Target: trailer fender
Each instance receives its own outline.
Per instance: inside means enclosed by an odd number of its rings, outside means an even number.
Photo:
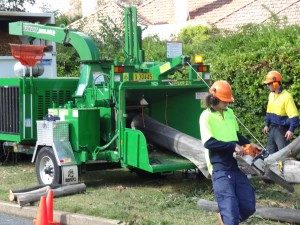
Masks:
[[[44,144],[46,143],[42,143],[38,141],[37,142],[34,151],[32,159],[32,163],[34,163],[36,159],[39,149],[45,146],[47,146],[52,147],[57,163],[60,166],[64,166],[77,165],[70,142],[66,141],[61,142],[61,141],[54,142],[50,143],[47,145]]]

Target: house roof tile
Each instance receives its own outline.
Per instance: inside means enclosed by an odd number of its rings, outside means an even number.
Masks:
[[[188,12],[187,24],[212,24],[219,28],[230,29],[234,29],[239,26],[249,23],[262,23],[270,20],[272,13],[274,13],[280,17],[286,17],[289,23],[296,24],[300,24],[300,0],[200,0],[185,0],[187,4]],[[176,22],[175,10],[176,0],[149,0],[137,6],[139,24],[147,25],[170,24],[175,24]],[[85,24],[83,32],[91,33],[89,31],[94,30],[99,28],[99,19],[109,16],[115,24],[122,26],[124,10],[123,6],[111,1],[110,2],[100,7],[98,11],[90,16],[79,20],[71,25],[71,27],[77,29],[81,24]]]
[[[290,6],[291,7],[292,5],[295,11],[297,9],[293,5],[300,0],[291,0],[287,1],[279,0],[274,4],[275,1],[267,0],[257,0],[253,1],[249,4],[227,16],[213,23],[219,28],[226,28],[224,29],[232,28],[230,29],[250,23],[263,23],[270,20],[272,16],[271,12],[281,17],[285,14],[289,21],[289,16],[288,14],[292,15]],[[298,12],[298,18],[300,15]],[[296,15],[294,14],[293,18]],[[299,7],[298,10],[299,12]]]

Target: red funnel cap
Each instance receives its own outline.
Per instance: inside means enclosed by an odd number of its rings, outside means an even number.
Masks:
[[[11,51],[14,58],[21,62],[22,65],[28,66],[32,66],[36,65],[37,62],[42,59],[44,51],[44,48],[47,46],[28,45],[18,44],[10,44],[11,48]]]

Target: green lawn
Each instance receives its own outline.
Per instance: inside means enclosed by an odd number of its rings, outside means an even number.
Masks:
[[[199,198],[204,198],[209,200],[213,200],[211,185],[210,180],[188,179],[180,172],[170,175],[165,178],[148,179],[139,177],[135,174],[123,169],[108,170],[88,172],[81,177],[81,181],[87,185],[87,191],[83,194],[79,194],[55,199],[55,209],[76,213],[86,214],[125,221],[129,224],[154,225],[193,225],[198,224],[213,225],[217,224],[215,213],[204,212],[197,208],[196,203]],[[35,185],[36,181],[34,171],[34,166],[29,163],[13,164],[0,166],[0,199],[8,202],[8,194],[10,189],[19,189]],[[257,179],[252,179],[253,184],[256,189],[258,204],[279,207],[284,207],[300,209],[300,187],[295,185],[296,191],[294,194],[289,194],[280,187],[276,185],[267,185]],[[277,224],[285,224],[253,217],[247,220],[244,224],[260,225]]]

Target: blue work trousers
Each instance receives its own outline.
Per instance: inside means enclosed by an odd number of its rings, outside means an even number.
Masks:
[[[287,132],[288,128],[281,126],[271,126],[270,130],[269,131],[267,143],[266,149],[268,150],[270,154],[272,154],[285,147],[291,142],[287,140],[286,141],[285,134]]]
[[[216,198],[222,219],[225,225],[237,225],[241,222],[245,220],[255,212],[255,192],[246,175],[239,170],[231,171],[226,171],[220,170],[218,171],[214,171],[212,175],[213,186],[214,194]]]

